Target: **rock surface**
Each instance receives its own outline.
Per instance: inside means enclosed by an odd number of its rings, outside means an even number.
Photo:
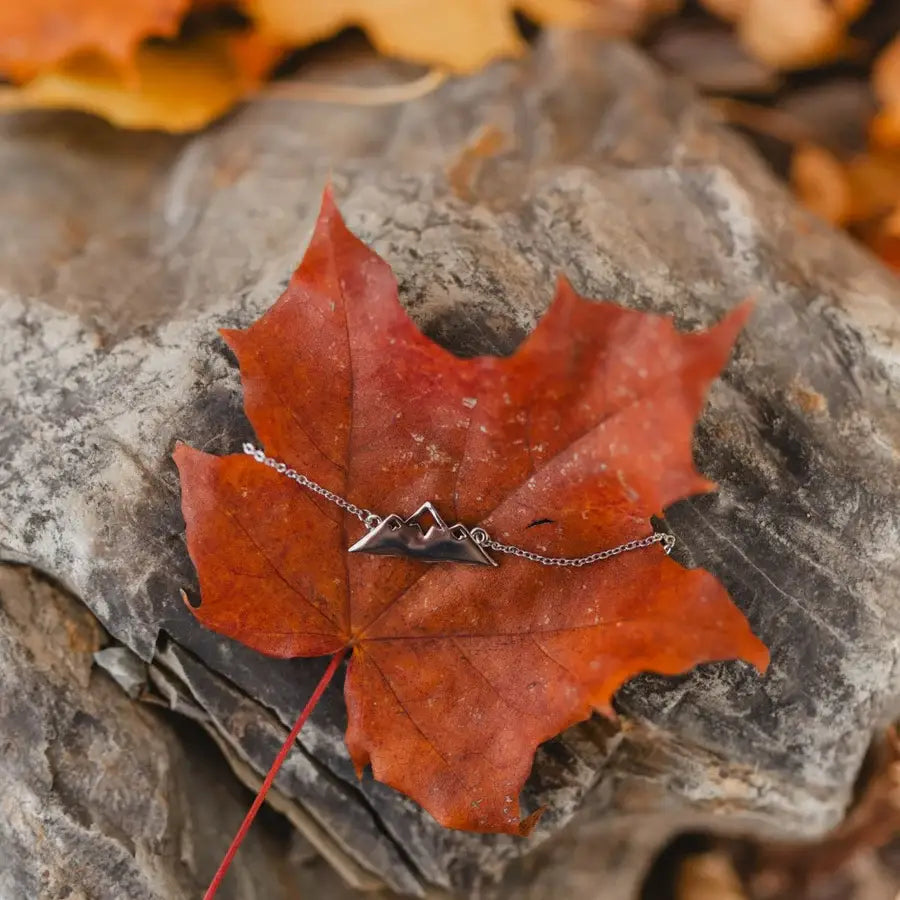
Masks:
[[[131,702],[105,675],[92,669],[92,653],[108,639],[93,617],[80,603],[22,569],[4,567],[0,569],[0,670],[3,674],[0,717],[3,752],[0,757],[0,896],[9,900],[64,898],[81,900],[195,900],[203,891],[243,816],[251,795],[237,786],[213,747],[207,759],[198,755],[203,745],[179,732],[149,707]],[[297,832],[265,821],[250,836],[219,896],[236,900],[286,900],[298,896],[327,896],[332,900],[353,896]],[[194,755],[184,752],[186,744],[194,747]],[[313,885],[324,893],[312,894]]]
[[[81,597],[115,638],[148,663],[175,706],[204,716],[234,757],[261,773],[324,666],[320,661],[271,661],[199,629],[177,594],[196,585],[184,545],[171,450],[177,438],[216,453],[232,452],[251,434],[243,416],[237,371],[215,330],[249,323],[279,295],[309,236],[324,182],[330,177],[348,224],[393,265],[406,306],[425,331],[460,354],[510,352],[549,303],[556,274],[564,270],[581,293],[672,314],[685,329],[710,323],[748,294],[757,298],[757,310],[699,426],[695,451],[701,470],[721,485],[720,493],[680,503],[666,514],[684,563],[714,570],[774,653],[764,680],[739,663],[712,664],[679,679],[642,676],[620,692],[621,732],[589,722],[540,750],[527,798],[550,809],[528,842],[443,831],[408,800],[367,778],[357,783],[342,743],[344,716],[339,687],[333,687],[307,727],[278,786],[351,867],[408,894],[432,885],[468,891],[490,881],[561,828],[581,805],[596,835],[665,834],[686,825],[815,836],[840,819],[872,730],[898,710],[900,441],[900,285],[861,250],[799,211],[748,147],[714,123],[687,89],[668,80],[634,50],[584,37],[548,33],[527,62],[502,64],[401,107],[352,108],[261,99],[204,134],[185,139],[123,134],[83,118],[30,114],[1,122],[0,161],[8,180],[0,243],[0,554],[49,572]],[[330,72],[325,62],[311,76],[373,84],[393,77],[389,64],[362,60]],[[632,858],[615,896],[628,896],[643,856],[609,853],[609,870]],[[564,836],[532,858],[566,852]]]

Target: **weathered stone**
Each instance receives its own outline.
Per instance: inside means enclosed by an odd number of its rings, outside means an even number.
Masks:
[[[131,702],[104,674],[92,669],[92,654],[106,638],[93,616],[79,603],[23,569],[0,567],[0,738],[0,896],[9,900],[46,900],[62,897],[87,900],[195,900],[207,884],[246,810],[250,794],[238,788],[208,740],[197,740],[197,730],[179,732],[148,707]],[[286,900],[298,896],[314,896],[313,885],[335,900],[351,896],[296,832],[265,821],[251,834],[219,896],[239,900]]]
[[[0,230],[0,457],[0,539],[5,558],[33,563],[72,587],[116,638],[149,662],[164,634],[167,658],[192,667],[182,686],[219,730],[223,741],[261,773],[272,759],[274,717],[290,724],[323,668],[319,662],[268,660],[200,629],[177,595],[196,584],[184,547],[171,449],[178,438],[215,453],[234,452],[251,434],[242,413],[237,372],[215,329],[250,323],[280,293],[311,231],[323,185],[330,176],[348,223],[395,267],[403,301],[426,332],[461,354],[510,352],[527,333],[551,298],[555,275],[564,270],[582,293],[673,314],[685,329],[710,323],[748,294],[757,298],[757,310],[699,426],[695,452],[702,470],[721,485],[720,493],[680,503],[666,514],[683,562],[714,570],[773,650],[772,670],[762,679],[739,663],[712,664],[681,678],[640,677],[619,694],[625,732],[615,741],[588,725],[543,748],[526,799],[550,808],[529,842],[444,831],[406,799],[367,778],[357,784],[341,741],[345,713],[335,687],[309,723],[282,788],[309,809],[327,810],[342,851],[395,887],[432,884],[465,888],[492,877],[561,827],[599,779],[590,806],[607,820],[664,832],[698,816],[722,829],[815,836],[840,818],[872,729],[898,710],[898,546],[900,542],[898,283],[854,244],[801,212],[743,141],[717,126],[687,89],[663,77],[633,49],[551,33],[525,62],[501,64],[402,107],[348,108],[261,99],[201,136],[181,139],[122,134],[84,119],[33,114],[4,121],[0,161],[12,184]],[[362,83],[390,78],[387,63],[345,63],[341,76]],[[344,820],[368,823],[342,831],[330,798],[336,792],[359,806]]]
[[[121,646],[111,646],[97,651],[94,655],[94,660],[98,666],[107,672],[113,679],[130,697],[135,698],[139,697],[147,687],[148,679],[147,665],[131,651]]]

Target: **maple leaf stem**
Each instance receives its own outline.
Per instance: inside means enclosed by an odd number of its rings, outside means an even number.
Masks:
[[[293,747],[300,732],[336,672],[346,653],[346,647],[334,655],[279,751],[241,825],[233,839],[204,895],[204,900],[212,900],[221,884],[240,846],[249,830],[271,787],[282,765]]]

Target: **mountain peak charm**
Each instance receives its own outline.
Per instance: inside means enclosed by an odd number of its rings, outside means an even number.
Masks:
[[[412,515],[405,519],[395,514],[389,515],[349,548],[349,552],[361,552],[382,555],[409,557],[429,562],[452,562],[496,566],[497,564],[472,537],[472,533],[463,524],[447,525],[431,502],[425,502]],[[417,520],[424,514],[428,514],[434,522],[425,531]]]

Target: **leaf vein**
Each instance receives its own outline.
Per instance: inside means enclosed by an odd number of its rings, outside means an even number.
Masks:
[[[534,713],[526,708],[518,706],[504,696],[494,684],[476,664],[472,660],[461,646],[456,638],[453,638],[453,643],[463,659],[491,690],[503,704],[513,711],[530,717],[534,717]]]
[[[375,658],[370,653],[366,657],[371,661],[385,685],[395,700],[400,709],[423,739],[443,762],[457,779],[461,781],[453,772],[452,766],[450,762],[438,748],[431,738],[427,735],[423,729],[412,715]]]
[[[544,469],[571,450],[574,445],[586,439],[594,432],[630,409],[638,403],[648,398],[669,384],[670,373],[663,373],[651,388],[632,398],[629,402],[599,419],[588,428],[543,462],[541,469]],[[361,636],[389,611],[425,577],[433,573],[426,569],[416,577],[410,584],[379,611],[376,616],[363,626],[359,632]],[[496,503],[493,508],[481,521],[483,522],[501,506],[517,494],[531,478],[536,477],[534,473],[518,484]],[[470,523],[470,528],[474,526],[480,523]]]
[[[253,533],[242,523],[237,515],[225,506],[224,510],[245,536],[254,548],[270,567],[278,579],[296,596],[304,603],[338,630],[340,630],[338,624],[328,615],[314,603],[295,585],[285,576],[270,558],[262,547],[257,541]]]

